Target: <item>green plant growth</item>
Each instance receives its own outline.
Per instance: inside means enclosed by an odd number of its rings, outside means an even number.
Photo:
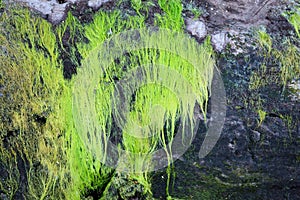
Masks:
[[[288,115],[280,115],[280,117],[283,121],[285,124],[287,128],[289,133],[289,137],[290,141],[293,141],[294,137],[293,139],[292,132],[294,129],[295,131],[297,127],[297,123],[296,120],[292,117],[294,116]]]
[[[189,3],[188,2],[186,9],[191,12],[194,16],[194,20],[195,19],[199,18],[202,13],[202,10],[201,9],[196,7],[193,2]]]
[[[286,47],[284,52],[277,50],[274,51],[274,56],[279,60],[280,64],[280,75],[283,87],[283,91],[285,90],[287,83],[293,80],[296,80],[300,78],[300,52],[298,48],[294,45],[291,44],[289,40],[286,43]]]
[[[101,164],[109,159],[107,155],[108,141],[112,136],[121,136],[119,151],[124,150],[131,153],[122,155],[117,170],[129,168],[129,176],[143,186],[144,192],[151,196],[150,172],[153,168],[149,159],[154,151],[161,148],[166,152],[169,165],[167,170],[168,174],[167,195],[171,177],[172,145],[178,120],[192,124],[194,105],[198,104],[205,116],[214,63],[212,57],[213,51],[208,41],[200,48],[195,41],[186,43],[183,37],[179,47],[172,46],[175,41],[170,41],[174,33],[170,31],[167,35],[158,35],[153,38],[147,38],[149,33],[140,34],[155,45],[151,48],[136,50],[120,56],[119,62],[113,62],[102,71],[99,66],[105,64],[94,55],[105,40],[124,30],[145,28],[145,19],[142,15],[132,16],[121,16],[119,11],[105,12],[98,12],[91,23],[83,26],[69,13],[66,20],[53,31],[52,26],[44,20],[30,14],[28,10],[19,7],[10,9],[1,15],[0,44],[0,61],[1,65],[0,76],[0,129],[0,165],[6,173],[1,176],[0,190],[11,199],[17,198],[16,195],[22,193],[25,198],[32,199],[81,199],[98,190],[104,200],[108,194],[111,179],[116,174],[114,170]],[[139,88],[134,94],[135,99],[126,115],[128,120],[120,133],[112,127],[113,115],[116,110],[112,101],[116,92],[116,80],[130,77],[130,73],[138,66],[143,66],[145,81],[151,83]],[[165,14],[157,18],[159,26],[180,32],[183,24],[181,13],[182,7],[180,1],[158,1]],[[76,59],[74,48],[78,49],[83,59],[83,65],[76,77],[69,81],[63,80],[62,63],[59,59],[59,50],[68,52],[72,59]],[[90,101],[92,110],[96,110],[95,121],[91,117],[80,121],[74,109],[74,103]],[[63,36],[67,31],[70,35],[70,42],[79,33],[88,39],[89,43],[79,42],[75,46],[65,50],[63,44]],[[177,82],[168,71],[177,72],[185,82]],[[173,49],[175,53],[160,49],[161,45]],[[73,100],[73,93],[81,94],[81,98]],[[20,186],[24,175],[26,180],[26,186]],[[186,61],[191,59],[197,61],[197,66]],[[88,98],[83,94],[94,94],[93,98]],[[95,84],[95,89],[89,86],[84,88],[88,84]],[[87,127],[80,126],[78,121],[87,125]],[[130,91],[125,99],[131,99]],[[167,86],[162,86],[161,79]],[[97,134],[89,134],[97,130]],[[158,68],[162,65],[168,68]],[[190,98],[192,93],[196,98]],[[77,107],[83,111],[90,111]],[[90,146],[85,145],[88,140]],[[22,164],[24,169],[19,169]],[[185,58],[179,57],[185,54]]]
[[[295,11],[291,12],[284,13],[283,15],[286,17],[290,24],[292,24],[299,38],[300,38],[300,8],[296,8]]]
[[[257,32],[258,36],[258,41],[261,47],[265,50],[266,50],[268,56],[270,56],[270,55],[272,48],[272,40],[270,36],[263,30],[260,30]]]
[[[32,16],[27,10],[17,7],[3,13],[1,19],[0,40],[1,44],[0,59],[1,67],[0,74],[1,96],[0,101],[1,105],[0,114],[0,142],[0,164],[5,173],[0,175],[1,179],[0,190],[11,199],[15,199],[17,194],[21,194],[28,199],[81,199],[95,188],[104,190],[108,179],[113,171],[104,167],[91,156],[90,152],[87,152],[74,127],[72,112],[72,97],[71,89],[72,82],[65,81],[62,75],[62,66],[59,59],[57,40],[50,24],[37,16]]]
[[[249,88],[253,90],[258,89],[268,84],[268,80],[274,80],[272,81],[283,86],[282,93],[285,91],[287,85],[290,81],[300,79],[300,67],[299,69],[300,61],[300,53],[298,47],[293,44],[288,40],[285,41],[281,44],[282,48],[272,48],[272,39],[267,33],[263,31],[258,31],[258,42],[260,46],[263,51],[264,56],[264,60],[262,65],[258,72],[253,72],[251,77],[250,84]],[[277,65],[280,71],[279,76],[277,75],[278,73],[274,67],[268,68],[271,62],[275,64],[273,65]],[[276,74],[275,78],[272,74]]]
[[[85,37],[89,40],[89,44],[79,43],[77,45],[80,53],[83,58],[86,58],[91,51],[104,42],[104,40],[110,37],[111,35],[121,31],[124,27],[124,23],[122,22],[121,21],[120,17],[120,12],[116,11],[109,13],[103,12],[99,12],[95,14],[93,21],[89,24],[85,25],[83,29],[84,33],[83,33]],[[137,21],[130,20],[132,21],[127,23],[134,23]],[[138,22],[141,23],[143,22]]]
[[[7,191],[9,196],[14,200],[17,191],[29,199],[43,199],[49,196],[55,199],[63,198],[65,188],[63,184],[59,184],[64,182],[58,174],[65,173],[64,165],[66,160],[62,146],[62,136],[64,129],[64,119],[59,117],[63,116],[61,97],[64,93],[65,89],[65,82],[63,78],[60,63],[57,59],[58,55],[55,35],[51,30],[51,25],[40,18],[32,16],[28,11],[21,8],[11,8],[2,14],[0,21],[1,25],[0,34],[1,49],[0,56],[1,69],[0,76],[1,94],[4,95],[0,98],[1,110],[0,108],[1,123],[0,137],[1,163],[6,163],[4,167],[8,175],[1,184],[0,190]],[[28,181],[25,187],[22,182],[24,178]],[[16,185],[28,188],[15,188]],[[12,186],[13,190],[6,190]],[[21,169],[17,166],[22,165]]]
[[[260,109],[258,110],[257,111],[259,118],[258,126],[260,126],[265,119],[267,114],[268,113],[263,110]]]
[[[76,44],[75,38],[81,38],[82,30],[82,26],[79,21],[79,20],[74,17],[71,13],[72,12],[68,12],[66,19],[54,29],[57,36],[58,42],[60,49],[63,53],[67,54],[69,59],[73,62],[71,63],[77,63],[75,64],[79,65],[79,60],[76,56],[76,49],[75,42]],[[73,47],[67,49],[65,48],[64,43],[68,44]],[[65,38],[66,41],[63,41],[64,36],[68,35]]]
[[[149,13],[149,9],[154,6],[155,6],[155,3],[154,2],[150,0],[146,1],[138,0],[130,0],[131,6],[136,12],[139,16],[145,15],[145,17],[146,19]],[[122,2],[121,0],[120,2]]]
[[[131,0],[131,5],[139,15],[141,15],[140,12],[140,11],[143,7],[143,4],[141,0]]]
[[[4,2],[3,4],[2,0],[0,0],[0,11],[1,13],[3,9],[4,11]]]
[[[260,66],[259,70],[256,71],[251,74],[250,78],[249,89],[252,90],[256,90],[267,85],[268,83],[267,76],[265,75],[267,72],[267,68],[265,64],[264,64]]]
[[[127,121],[122,130],[122,134],[118,133],[111,133],[112,129],[109,124],[112,122],[112,115],[114,111],[112,99],[117,98],[114,87],[116,83],[112,77],[117,77],[117,79],[128,79],[134,81],[134,77],[124,75],[124,70],[121,71],[122,65],[113,65],[104,72],[99,78],[100,85],[97,89],[96,105],[99,111],[97,117],[100,124],[99,130],[104,136],[104,140],[97,136],[89,135],[82,135],[88,146],[91,146],[91,150],[95,149],[94,154],[105,163],[105,153],[97,152],[99,147],[105,151],[110,134],[118,135],[122,136],[122,147],[126,152],[118,163],[118,171],[129,170],[131,177],[135,177],[146,188],[150,189],[148,182],[147,173],[153,166],[148,166],[152,153],[160,147],[164,149],[167,155],[169,164],[172,164],[172,144],[174,137],[176,122],[180,116],[185,123],[186,119],[192,120],[194,105],[198,102],[203,112],[206,113],[206,102],[208,98],[208,90],[211,76],[203,77],[203,74],[212,74],[213,62],[210,58],[212,54],[206,53],[211,51],[209,47],[203,47],[200,52],[190,55],[196,58],[200,55],[202,65],[195,69],[191,64],[186,62],[176,55],[173,55],[167,52],[148,49],[135,52],[131,52],[126,72],[130,74],[130,70],[134,70],[136,66],[148,63],[156,64],[153,66],[145,66],[142,71],[146,76],[145,82],[149,83],[138,89],[135,94],[135,100],[129,112],[125,114]],[[155,66],[159,64],[166,66],[172,66],[170,70],[178,73],[190,82],[192,89],[181,83],[177,83],[178,79],[174,79],[171,74]],[[86,88],[85,80],[92,80],[92,74],[85,71],[79,73],[80,80],[76,86],[76,90]],[[87,69],[89,63],[93,63],[93,66],[98,67],[101,65],[99,58],[92,56],[82,65]],[[80,131],[84,134],[98,128],[93,126],[96,122],[89,123],[87,128],[79,127]],[[78,99],[79,107],[75,109],[80,118],[76,120],[83,119],[79,111],[86,105],[85,100]],[[165,80],[169,88],[165,87],[160,83],[159,79]],[[130,102],[132,93],[128,91],[128,95],[124,98]],[[163,38],[155,38],[161,42],[168,39],[165,35]],[[196,97],[195,100],[189,95],[194,92]],[[96,69],[90,69],[94,74]],[[85,99],[90,99],[90,94]],[[167,185],[167,193],[168,191],[169,182]],[[173,94],[177,90],[178,94]],[[99,146],[99,143],[105,146]],[[103,142],[95,142],[99,140]],[[138,83],[131,83],[135,85]]]
[[[144,186],[146,192],[150,192],[149,177],[148,172],[154,167],[148,164],[153,152],[159,148],[163,148],[168,156],[168,162],[172,164],[172,142],[174,138],[175,127],[179,118],[191,120],[195,103],[199,104],[202,111],[206,114],[206,104],[208,97],[208,90],[212,76],[212,71],[214,63],[212,59],[212,48],[208,42],[198,50],[195,44],[180,43],[182,47],[176,47],[177,55],[158,49],[162,46],[170,47],[175,41],[170,41],[170,35],[160,35],[154,38],[148,38],[147,33],[140,32],[140,37],[145,37],[149,43],[157,44],[152,48],[128,52],[125,56],[121,54],[117,62],[103,64],[104,60],[94,55],[99,51],[104,40],[111,36],[107,32],[118,33],[122,30],[144,28],[143,18],[134,16],[124,22],[118,12],[105,13],[101,12],[96,15],[92,23],[84,27],[86,36],[89,40],[89,44],[81,46],[81,51],[84,58],[83,69],[79,71],[76,81],[75,89],[80,93],[87,90],[88,84],[97,84],[96,97],[94,97],[95,91],[91,88],[84,99],[77,99],[78,106],[75,110],[79,122],[83,119],[84,112],[80,114],[80,110],[89,110],[86,106],[88,99],[96,98],[95,105],[97,109],[96,121],[84,123],[88,127],[79,126],[81,136],[99,160],[106,161],[106,155],[107,141],[112,135],[122,137],[121,144],[118,150],[127,152],[120,158],[118,170],[129,170],[131,176]],[[151,83],[140,88],[134,93],[135,99],[126,115],[127,121],[121,132],[115,132],[111,126],[113,119],[112,114],[119,108],[114,108],[112,100],[117,97],[115,92],[116,80],[128,79],[134,82],[135,76],[130,76],[131,72],[135,70],[137,66],[143,66],[143,74],[145,74],[145,83]],[[177,83],[175,79],[170,77],[169,70],[176,72],[188,81],[197,98],[189,99],[191,91],[183,84]],[[178,55],[184,55],[195,60],[200,60],[200,64],[196,68]],[[155,77],[160,77],[171,88],[163,87]],[[125,99],[131,102],[132,95],[129,87]],[[86,134],[94,130],[102,134],[102,137]],[[166,72],[156,65],[171,66]],[[113,41],[114,45],[122,47],[122,41]],[[171,175],[170,164],[168,170],[169,181]],[[174,85],[180,94],[175,94]],[[101,124],[98,128],[92,124]],[[94,149],[103,149],[102,153]],[[169,182],[166,188],[169,193]],[[174,28],[172,24],[167,28]],[[101,70],[102,65],[105,69]],[[165,10],[167,9],[165,1]]]
[[[157,15],[156,22],[159,26],[163,28],[167,28],[171,29],[175,31],[182,31],[182,28],[184,24],[184,21],[182,17],[182,9],[183,9],[182,5],[181,0],[174,0],[170,1],[164,0],[158,0],[158,3],[160,7],[164,12],[164,14],[162,15]]]

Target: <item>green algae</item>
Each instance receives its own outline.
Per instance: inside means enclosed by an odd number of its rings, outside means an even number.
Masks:
[[[128,69],[124,71],[121,65],[114,62],[99,74],[100,79],[96,81],[84,76],[82,71],[90,67],[85,61],[78,75],[71,80],[64,80],[60,52],[65,52],[75,64],[79,62],[75,52],[79,51],[83,59],[90,59],[99,46],[112,35],[128,29],[145,28],[145,17],[140,15],[130,16],[125,20],[119,11],[105,12],[101,11],[96,14],[91,24],[81,25],[78,20],[69,13],[65,21],[55,29],[46,21],[29,13],[25,8],[12,8],[1,15],[0,39],[1,43],[0,59],[1,65],[0,77],[1,107],[0,112],[1,120],[0,127],[1,149],[0,164],[6,172],[0,185],[0,192],[13,199],[21,195],[29,199],[80,199],[89,196],[97,190],[97,198],[105,198],[109,195],[112,177],[117,176],[114,169],[103,164],[109,159],[107,154],[108,140],[118,134],[122,136],[122,142],[119,148],[142,156],[130,156],[127,163],[120,164],[117,169],[121,171],[129,166],[129,179],[142,185],[144,195],[151,197],[151,183],[149,173],[154,166],[143,166],[150,161],[148,155],[158,148],[164,148],[168,158],[168,174],[167,193],[169,197],[169,186],[172,172],[172,144],[177,121],[180,117],[192,119],[193,111],[195,103],[199,104],[205,116],[213,66],[212,51],[209,43],[205,44],[203,48],[195,51],[195,46],[189,46],[191,53],[188,58],[193,59],[199,59],[201,64],[197,69],[190,63],[179,57],[186,49],[179,49],[179,55],[175,55],[169,52],[153,48],[131,52],[128,56],[121,55],[124,63],[128,64]],[[175,71],[188,81],[196,95],[196,99],[181,99],[169,88],[154,84],[150,84],[138,90],[133,108],[128,114],[129,121],[122,132],[114,132],[112,125],[113,121],[112,117],[114,108],[111,98],[115,93],[115,77],[123,78],[138,65],[149,63],[173,67],[169,70]],[[75,84],[81,76],[84,85],[88,79],[88,84],[95,83],[96,87],[96,97],[90,100],[92,107],[96,112],[97,124],[101,127],[98,137],[93,134],[82,136],[86,132],[82,127],[78,127],[76,116],[73,115],[74,109],[72,96],[75,91],[82,94],[86,92]],[[181,14],[182,7],[180,1],[173,2],[159,1],[159,4],[165,13],[157,19],[157,24],[162,27],[180,31],[183,25]],[[70,35],[70,41],[79,34],[88,39],[89,43],[69,41],[77,46],[69,49],[64,48],[63,36],[67,31]],[[147,81],[153,82],[151,73],[157,74],[162,71],[149,67],[145,67],[145,73],[149,74]],[[140,139],[140,132],[134,129],[136,122],[143,126],[149,126]],[[187,90],[182,86],[179,90],[179,97],[186,97]],[[92,148],[97,147],[99,151],[93,151],[85,145],[85,141],[91,141]],[[177,84],[165,73],[166,83],[170,85]],[[102,65],[101,60],[94,59],[93,66]],[[168,45],[168,37],[159,38]],[[89,119],[85,119],[87,124],[91,123]],[[199,69],[203,74],[197,74]]]
[[[83,68],[78,73],[75,89],[75,106],[73,110],[76,114],[77,128],[82,135],[81,136],[87,147],[103,163],[107,162],[106,157],[110,134],[122,136],[122,146],[125,151],[125,157],[118,162],[117,170],[130,172],[130,176],[135,177],[138,181],[144,185],[146,193],[149,187],[149,183],[147,179],[147,172],[151,170],[151,166],[145,166],[149,161],[151,155],[160,145],[165,151],[168,158],[168,167],[169,181],[171,176],[172,150],[172,143],[174,136],[174,132],[177,118],[181,116],[183,120],[187,119],[192,120],[194,107],[197,101],[200,106],[202,111],[206,114],[206,104],[208,97],[208,89],[210,84],[213,66],[213,61],[211,57],[212,50],[208,43],[200,50],[180,37],[177,41],[181,41],[178,46],[169,46],[174,43],[168,41],[171,37],[172,33],[158,34],[158,36],[152,38],[146,35],[150,33],[141,31],[139,33],[141,38],[147,38],[139,40],[139,45],[143,47],[143,41],[147,41],[152,44],[151,48],[133,51],[127,56],[129,62],[125,60],[119,60],[119,64],[113,63],[114,57],[110,58],[101,57],[98,52],[103,51],[102,46],[95,47],[83,63]],[[122,128],[122,134],[118,133],[112,133],[111,123],[114,112],[120,110],[111,105],[119,105],[113,102],[113,98],[118,98],[118,91],[115,90],[115,86],[119,83],[114,80],[130,80],[133,88],[125,88],[125,101],[129,102],[134,90],[139,80],[134,80],[136,74],[130,75],[131,71],[136,71],[136,66],[142,66],[144,71],[140,72],[145,75],[144,83],[150,83],[152,84],[140,88],[135,95],[135,101],[131,110],[125,114],[127,121]],[[193,91],[180,82],[180,80],[170,76],[171,70],[178,73],[189,82]],[[109,42],[122,49],[117,51],[123,52],[122,45],[129,45],[125,42],[113,40]],[[191,60],[200,60],[197,66],[193,66],[192,64],[184,61],[178,54]],[[176,48],[178,55],[174,55],[166,51],[162,47]],[[166,82],[168,89],[161,84],[157,79],[152,77],[158,77]],[[171,69],[164,70],[159,64],[163,66],[170,66]],[[100,110],[96,113],[92,113],[95,106]],[[154,114],[157,120],[159,115],[161,120],[152,121]],[[146,124],[147,128],[140,130],[138,126],[145,126]],[[92,86],[100,83],[96,90]],[[94,132],[101,133],[101,135],[89,134]],[[164,124],[164,118],[171,119]],[[177,90],[178,93],[176,98],[173,93]],[[122,66],[125,61],[126,67],[126,71]],[[195,94],[196,98],[192,98],[191,94]],[[103,48],[107,51],[112,51],[108,48]],[[147,63],[152,65],[148,66],[142,65]],[[154,105],[160,105],[156,110]],[[164,126],[169,127],[164,131]],[[99,128],[94,124],[100,124]],[[97,29],[89,26],[92,30]],[[129,77],[123,75],[128,73]],[[169,74],[165,72],[169,70]],[[121,115],[117,113],[116,116]]]
[[[256,90],[260,88],[265,87],[268,83],[269,78],[275,82],[272,82],[282,86],[282,94],[285,91],[287,84],[294,80],[300,79],[300,67],[299,69],[300,61],[300,53],[298,47],[294,44],[288,39],[276,45],[278,46],[273,45],[273,39],[269,34],[264,31],[258,31],[258,38],[257,36],[258,47],[262,50],[263,60],[261,67],[256,71],[253,72],[250,78],[250,82],[249,89],[252,90]],[[277,67],[281,73],[276,73]],[[275,72],[277,76],[272,76]],[[271,65],[276,67],[268,67]],[[264,79],[260,78],[264,76]]]
[[[177,31],[182,31],[182,28],[184,24],[184,21],[182,16],[182,12],[183,8],[182,5],[181,0],[175,0],[171,1],[163,0],[158,0],[158,3],[160,7],[164,12],[162,15],[157,15],[156,22],[156,24],[163,28],[166,28],[171,29]]]
[[[1,16],[1,76],[1,83],[3,96],[0,100],[2,105],[1,110],[1,149],[2,153],[1,162],[5,163],[5,159],[9,167],[5,167],[8,177],[7,181],[3,181],[0,190],[7,191],[12,180],[18,187],[14,190],[9,190],[8,194],[11,198],[15,198],[16,193],[22,194],[26,189],[19,188],[24,178],[27,184],[27,192],[22,196],[32,199],[44,199],[47,195],[55,199],[64,197],[63,191],[64,187],[58,183],[62,180],[56,175],[63,172],[65,158],[63,158],[62,136],[64,129],[64,119],[60,118],[63,114],[62,106],[63,102],[60,97],[64,94],[65,88],[65,83],[59,61],[55,35],[51,30],[51,25],[47,22],[37,17],[32,17],[29,11],[19,8],[15,8],[5,12]],[[17,167],[21,163],[25,163],[23,167]]]
[[[289,22],[294,27],[295,31],[296,32],[298,37],[300,38],[300,7],[294,7],[296,8],[292,11],[284,13],[283,14]]]
[[[62,70],[62,65],[59,59],[58,42],[50,24],[37,16],[33,16],[26,10],[22,8],[14,8],[2,14],[1,19],[2,28],[1,33],[1,83],[3,96],[0,100],[2,105],[1,110],[1,160],[7,175],[2,183],[0,190],[12,199],[19,198],[15,195],[21,195],[29,199],[81,199],[91,189],[104,187],[112,171],[95,162],[89,152],[86,151],[74,128],[72,112],[72,97],[71,88],[72,82],[64,80]],[[21,163],[27,163],[23,168],[17,167]],[[21,173],[26,181],[22,183]],[[66,21],[69,27],[71,21]],[[22,184],[27,185],[19,188]]]

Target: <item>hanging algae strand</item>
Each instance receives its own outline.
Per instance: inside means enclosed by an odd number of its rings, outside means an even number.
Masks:
[[[73,111],[76,129],[85,145],[86,149],[101,162],[118,170],[127,172],[150,191],[148,172],[155,170],[159,164],[157,159],[152,160],[158,149],[163,151],[166,156],[166,161],[168,168],[167,196],[169,196],[169,184],[171,173],[171,166],[174,157],[173,153],[174,145],[183,143],[189,145],[193,137],[195,125],[194,112],[195,105],[199,105],[201,111],[206,117],[207,104],[213,72],[214,62],[212,58],[213,51],[208,38],[201,47],[194,40],[183,34],[182,28],[184,24],[181,15],[182,8],[181,1],[159,1],[159,5],[163,8],[165,13],[157,16],[155,23],[160,26],[173,29],[176,33],[169,30],[162,34],[160,32],[139,30],[145,27],[143,16],[132,16],[125,20],[121,16],[119,12],[101,12],[97,13],[92,23],[84,27],[86,37],[91,42],[87,44],[78,44],[79,51],[84,59],[75,79]],[[182,141],[176,143],[176,137],[179,127]],[[122,34],[121,30],[131,30],[138,30]],[[118,36],[109,37],[108,32]],[[111,142],[112,137],[118,146]],[[134,76],[142,72],[142,76]],[[175,79],[173,74],[180,78]],[[126,109],[120,109],[124,105]]]
[[[208,42],[201,47],[194,41],[183,35],[167,30],[163,33],[144,30],[137,30],[140,37],[137,43],[131,41],[131,43],[113,38],[105,44],[95,48],[87,57],[83,63],[82,69],[79,73],[75,85],[76,90],[74,98],[75,106],[73,110],[79,132],[88,149],[103,163],[117,167],[119,171],[127,171],[133,174],[145,173],[156,170],[151,155],[162,147],[167,155],[169,165],[173,162],[172,147],[176,125],[181,119],[182,127],[183,141],[187,134],[192,134],[194,129],[194,106],[198,105],[205,116],[214,63],[212,58],[212,51]],[[109,140],[111,135],[122,137],[121,144],[117,149]],[[126,63],[126,69],[113,61],[128,51],[127,58],[118,63]],[[121,127],[122,134],[114,132],[111,126],[112,121]],[[136,36],[136,32],[132,31],[116,36],[123,38]],[[106,157],[108,155],[114,155],[119,151],[117,158]],[[186,125],[190,126],[191,132],[185,131]],[[174,73],[180,78],[174,79]],[[94,88],[98,84],[96,95]],[[108,153],[112,148],[116,151]],[[118,106],[125,107],[125,111]],[[96,105],[97,112],[93,111]],[[111,52],[106,55],[105,51]]]

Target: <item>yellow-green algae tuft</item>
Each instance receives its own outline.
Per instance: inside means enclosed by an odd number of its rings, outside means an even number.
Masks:
[[[86,192],[95,188],[101,188],[107,181],[107,177],[112,171],[101,166],[99,162],[95,162],[90,153],[86,151],[74,128],[72,113],[71,82],[63,79],[62,64],[59,58],[58,43],[55,33],[51,24],[37,16],[32,15],[28,10],[18,7],[14,7],[2,13],[1,20],[0,38],[1,44],[0,58],[1,68],[0,75],[1,95],[0,102],[1,106],[0,135],[1,140],[0,147],[0,163],[5,173],[0,186],[0,190],[11,199],[20,198],[20,195],[28,199],[81,199]]]

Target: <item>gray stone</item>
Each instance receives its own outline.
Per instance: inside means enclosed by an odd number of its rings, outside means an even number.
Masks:
[[[52,13],[53,6],[58,3],[54,0],[46,1],[48,0],[18,0],[18,2],[22,3],[29,7],[30,8],[39,12],[45,15],[48,15]]]
[[[49,21],[55,24],[56,24],[62,21],[64,17],[66,14],[66,7],[67,3],[63,3],[65,4],[55,4],[53,7],[52,12],[49,16]]]
[[[9,199],[8,195],[4,194],[5,193],[0,193],[0,199],[4,200],[8,200]]]
[[[97,9],[102,5],[107,2],[112,1],[110,0],[89,0],[88,2],[88,6],[94,9]]]
[[[245,46],[250,47],[251,45],[246,43],[244,34],[248,33],[244,31],[230,30],[225,30],[227,31],[222,31],[211,35],[211,42],[215,50],[219,52],[223,51],[225,47],[229,44],[230,45],[231,53],[235,55],[243,53],[245,53],[246,49]]]
[[[206,27],[204,22],[198,20],[188,19],[186,21],[186,28],[189,33],[190,33],[194,36],[195,36],[199,39],[203,39],[207,34],[207,32]]]
[[[46,18],[48,15],[48,19],[51,23],[56,24],[60,23],[64,18],[66,15],[67,9],[67,5],[72,4],[73,4],[80,1],[78,0],[67,0],[66,3],[60,4],[55,0],[17,0],[17,2],[18,2],[25,5],[31,9],[41,13],[42,16]],[[107,2],[112,1],[110,0],[88,0],[90,1],[85,0],[88,4],[88,6],[94,9],[97,9],[102,5]]]
[[[290,91],[291,94],[289,95],[293,102],[294,101],[300,101],[300,79],[298,80],[292,80],[290,84],[288,84],[288,89],[289,87]]]
[[[225,48],[229,41],[229,39],[226,32],[222,32],[215,34],[211,35],[211,42],[213,46],[216,51],[220,52]]]
[[[22,3],[24,4],[31,9],[32,9],[42,14],[43,17],[48,16],[49,21],[52,23],[57,24],[62,21],[66,11],[66,6],[71,2],[69,1],[65,2],[67,3],[60,4],[55,0],[16,0],[20,3]],[[72,0],[72,2],[75,2],[75,0]]]

